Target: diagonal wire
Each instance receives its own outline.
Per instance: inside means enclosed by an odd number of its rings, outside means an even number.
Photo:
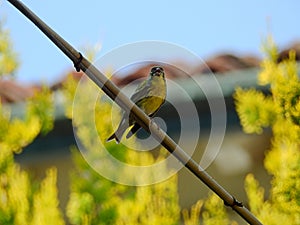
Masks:
[[[229,206],[241,216],[245,220],[250,224],[254,225],[258,225],[262,224],[243,204],[235,199],[235,197],[230,194],[218,183],[200,166],[179,146],[162,130],[138,107],[126,96],[122,93],[116,85],[112,82],[75,49],[55,32],[28,8],[18,0],[7,0],[40,29],[73,63],[77,71],[81,70],[93,81],[113,100],[122,108],[127,111],[131,110],[132,115],[134,116],[136,120],[142,127],[148,131],[151,130],[154,137],[172,154],[191,172],[204,183],[221,198],[226,206]]]

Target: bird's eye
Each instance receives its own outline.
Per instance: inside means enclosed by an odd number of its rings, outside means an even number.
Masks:
[[[154,67],[151,69],[151,73],[160,72],[161,72],[164,70],[160,67]]]
[[[158,67],[154,67],[151,69],[151,73],[155,73],[156,72],[156,68]]]

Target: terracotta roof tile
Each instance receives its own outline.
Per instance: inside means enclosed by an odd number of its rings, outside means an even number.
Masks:
[[[15,82],[11,80],[0,80],[0,99],[2,103],[9,103],[20,102],[25,100],[30,97],[34,94],[34,91],[39,89],[39,87],[35,86],[24,86]]]
[[[170,79],[187,77],[186,71],[191,75],[196,74],[203,74],[208,73],[211,71],[219,74],[235,70],[240,70],[259,66],[261,59],[255,56],[250,55],[242,56],[238,56],[233,54],[223,53],[207,59],[203,65],[192,65],[182,60],[178,60],[172,64],[176,66],[167,65],[163,65],[166,73],[166,77]],[[2,103],[10,103],[23,101],[32,96],[35,90],[40,88],[37,86],[24,86],[11,80],[0,79],[0,99]],[[119,86],[125,85],[139,78],[147,76],[151,67],[158,64],[149,63],[138,67],[128,72],[121,74],[121,76],[117,75],[112,77],[112,80]],[[279,62],[287,58],[290,50],[293,49],[296,51],[296,59],[300,62],[300,42],[296,42],[285,49],[283,49],[279,54]],[[82,77],[83,73],[71,70],[63,74],[71,75],[78,80]],[[63,82],[67,79],[65,75],[59,82],[51,86],[51,90],[56,90],[62,87]],[[185,72],[179,70],[175,67],[185,68]]]

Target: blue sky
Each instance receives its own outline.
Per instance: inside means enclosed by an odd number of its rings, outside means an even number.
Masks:
[[[93,45],[98,42],[103,46],[98,56],[100,56],[121,45],[133,42],[147,40],[157,40],[171,42],[182,46],[194,52],[202,58],[206,58],[220,52],[231,52],[245,54],[261,55],[260,48],[262,40],[270,31],[278,45],[283,47],[300,38],[300,31],[299,27],[300,15],[299,11],[300,5],[299,0],[278,1],[274,0],[232,1],[234,0],[220,1],[216,0],[206,1],[163,1],[159,0],[145,1],[94,1],[90,0],[82,1],[75,0],[71,1],[44,0],[34,1],[24,0],[23,2],[41,18],[72,45],[77,48],[81,49],[88,44]],[[17,74],[18,79],[23,82],[56,82],[60,77],[72,64],[38,29],[5,0],[0,1],[0,16],[6,18],[6,27],[10,30],[15,49],[19,54],[21,65]]]

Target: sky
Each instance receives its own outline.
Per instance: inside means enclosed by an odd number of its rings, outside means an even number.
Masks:
[[[299,11],[300,1],[296,0],[279,1],[275,0],[268,0],[262,1],[258,0],[246,1],[231,0],[189,1],[164,1],[160,0],[144,1],[121,1],[111,0],[107,1],[51,0],[42,0],[36,1],[25,0],[21,1],[40,17],[46,23],[74,47],[81,50],[88,46],[93,46],[97,44],[102,44],[98,56],[100,57],[123,45],[134,42],[148,40],[155,40],[169,42],[179,45],[193,52],[204,59],[219,53],[228,52],[242,54],[250,54],[261,56],[261,44],[263,39],[271,33],[276,43],[283,48],[295,41],[300,39],[300,31],[299,27],[300,15]],[[44,82],[53,83],[59,80],[64,72],[72,67],[72,62],[44,35],[16,9],[5,0],[0,0],[0,18],[6,18],[5,27],[10,30],[10,34],[14,45],[14,49],[18,52],[21,65],[16,74],[18,81],[26,83],[37,83]]]

